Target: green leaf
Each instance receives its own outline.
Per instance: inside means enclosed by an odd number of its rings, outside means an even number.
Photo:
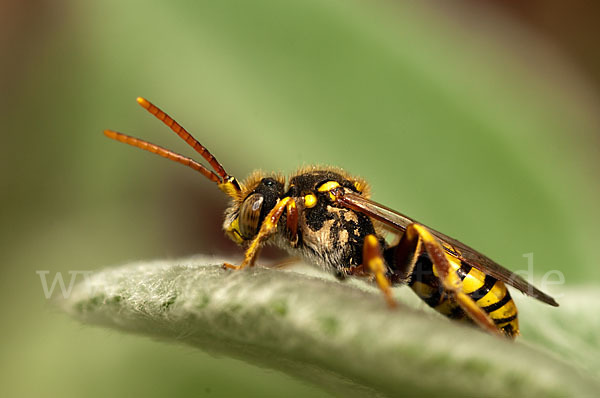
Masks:
[[[331,279],[330,275],[309,268],[279,270],[257,267],[236,272],[224,270],[213,260],[195,259],[138,263],[99,271],[74,288],[74,293],[61,304],[67,312],[86,323],[111,327],[174,342],[188,344],[216,355],[225,355],[284,372],[314,383],[335,394],[362,396],[366,393],[393,396],[404,394],[459,396],[542,396],[553,397],[593,395],[600,385],[593,375],[598,373],[598,339],[577,330],[598,330],[599,320],[577,306],[583,295],[565,295],[562,308],[543,307],[531,299],[524,300],[523,323],[526,337],[514,343],[444,319],[430,312],[414,308],[416,301],[402,297],[402,301],[410,304],[391,311],[378,292],[360,282],[342,283]],[[579,348],[580,355],[568,355],[567,346]],[[585,327],[576,326],[574,321],[585,322]]]

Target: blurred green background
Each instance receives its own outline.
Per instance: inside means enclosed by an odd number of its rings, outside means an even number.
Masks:
[[[215,154],[230,173],[242,178],[255,168],[291,172],[298,166],[314,163],[336,165],[367,178],[373,185],[374,198],[477,248],[513,270],[526,269],[524,254],[533,253],[535,276],[560,269],[568,285],[598,286],[600,276],[597,246],[600,129],[597,55],[569,30],[569,40],[560,40],[561,30],[535,23],[535,6],[525,11],[506,2],[497,7],[470,2],[421,4],[385,1],[276,1],[80,2],[64,1],[3,1],[0,10],[2,151],[0,213],[1,287],[3,319],[0,352],[0,390],[3,396],[247,395],[327,396],[324,392],[277,372],[142,338],[79,325],[56,311],[45,297],[37,271],[63,272],[95,269],[132,260],[179,257],[194,254],[242,253],[219,232],[226,199],[213,185],[186,168],[106,139],[101,133],[106,127],[135,135],[191,156],[193,151],[135,103],[136,96],[145,96],[171,114]],[[550,293],[561,294],[560,286],[551,286]]]

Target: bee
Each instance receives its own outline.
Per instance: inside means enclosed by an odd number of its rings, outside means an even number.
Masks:
[[[287,182],[281,175],[255,172],[242,182],[227,173],[213,155],[178,123],[164,112],[141,96],[136,102],[169,127],[203,157],[213,170],[207,168],[194,160],[149,142],[110,130],[103,131],[107,137],[159,155],[194,169],[216,184],[231,200],[222,225],[226,235],[245,249],[244,260],[238,265],[224,263],[224,268],[238,270],[254,265],[260,250],[265,244],[273,244],[326,270],[334,272],[337,277],[357,276],[374,281],[382,292],[389,306],[397,306],[392,294],[392,286],[407,285],[429,306],[451,319],[469,322],[492,334],[513,338],[519,335],[517,308],[505,284],[554,307],[559,305],[554,299],[487,257],[464,244],[370,199],[368,183],[364,180],[350,175],[340,169],[328,167],[305,167],[293,174]],[[396,243],[387,243],[384,234],[385,229],[397,235]]]

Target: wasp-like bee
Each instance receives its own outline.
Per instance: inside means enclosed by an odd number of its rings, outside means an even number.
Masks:
[[[163,122],[199,153],[215,171],[210,170],[194,160],[145,141],[110,130],[103,131],[108,137],[157,154],[188,166],[204,175],[232,199],[230,207],[226,211],[223,227],[228,237],[245,248],[244,260],[240,265],[224,264],[226,268],[239,270],[254,265],[261,246],[270,243],[334,273],[339,277],[356,276],[374,279],[390,306],[396,306],[391,290],[393,286],[406,284],[431,307],[449,318],[471,322],[492,333],[514,338],[519,334],[517,309],[505,285],[509,284],[524,293],[553,306],[558,306],[555,300],[528,283],[522,278],[464,244],[419,223],[370,199],[368,185],[364,180],[349,175],[340,169],[315,167],[302,168],[286,182],[283,177],[256,172],[243,182],[239,182],[227,173],[213,155],[172,118],[145,99],[137,98],[138,103]],[[381,232],[385,229],[392,230],[399,238],[395,244],[388,244]]]

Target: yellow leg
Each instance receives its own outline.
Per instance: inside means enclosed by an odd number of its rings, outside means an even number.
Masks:
[[[443,248],[436,238],[423,226],[419,224],[410,224],[407,227],[401,243],[405,247],[411,247],[416,248],[420,246],[416,243],[421,242],[429,257],[444,289],[449,293],[453,295],[456,301],[465,312],[477,325],[493,334],[504,336],[501,331],[494,323],[487,313],[477,305],[473,299],[462,291],[462,281],[453,270]],[[406,252],[406,255],[414,256],[414,253],[410,253]]]
[[[238,266],[227,263],[222,264],[224,268],[238,270],[242,269],[248,266],[253,266],[259,251],[263,243],[276,231],[279,220],[289,202],[294,199],[287,197],[280,200],[267,215],[264,220],[258,233],[251,242],[246,251],[243,262]]]
[[[375,235],[367,235],[364,240],[363,245],[363,263],[359,269],[363,272],[368,271],[375,276],[375,280],[378,286],[384,294],[384,296],[389,306],[392,308],[396,307],[396,302],[393,297],[391,289],[391,284],[386,275],[386,265],[382,254],[380,245]]]

